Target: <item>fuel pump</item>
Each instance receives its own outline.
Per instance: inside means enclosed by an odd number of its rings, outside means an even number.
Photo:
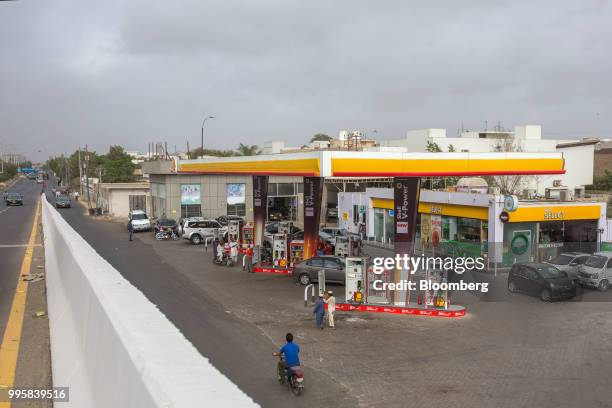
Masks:
[[[335,240],[335,248],[334,252],[336,256],[346,257],[351,255],[350,252],[350,244],[349,238],[342,236],[338,235]]]
[[[365,296],[365,281],[367,262],[366,258],[347,257],[345,260],[346,276],[345,288],[346,292],[346,302],[353,303],[363,303],[366,301]]]
[[[228,223],[228,238],[232,237],[231,238],[232,240],[236,242],[241,242],[240,239],[240,231],[241,233],[240,225],[240,221],[236,220],[230,220]]]
[[[287,234],[273,234],[272,250],[273,264],[275,266],[283,268],[287,266]]]

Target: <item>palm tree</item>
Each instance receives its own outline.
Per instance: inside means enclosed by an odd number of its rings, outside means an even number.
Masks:
[[[236,150],[239,156],[252,156],[257,155],[261,153],[261,151],[257,145],[247,145],[240,143],[237,149]]]

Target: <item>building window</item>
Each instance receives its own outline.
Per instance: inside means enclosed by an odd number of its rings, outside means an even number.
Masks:
[[[182,204],[181,207],[181,218],[200,217],[201,215],[201,205],[199,204]]]
[[[244,203],[240,204],[227,204],[227,215],[231,215],[245,217],[246,215],[246,207]]]

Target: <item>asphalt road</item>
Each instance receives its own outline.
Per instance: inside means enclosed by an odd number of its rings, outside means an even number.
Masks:
[[[71,208],[58,210],[69,224],[103,257],[165,314],[169,319],[204,356],[210,359],[213,365],[227,376],[258,403],[265,407],[284,407],[288,405],[299,407],[331,405],[335,407],[354,407],[354,401],[340,384],[320,373],[315,374],[306,369],[305,374],[307,391],[297,399],[292,395],[289,389],[280,387],[275,376],[276,359],[270,355],[277,349],[278,339],[271,340],[255,325],[233,315],[157,254],[153,247],[139,239],[129,242],[127,232],[122,225],[100,221],[86,215],[85,207],[77,204]],[[52,204],[53,199],[49,193],[48,198]]]
[[[24,197],[24,206],[6,206],[4,199],[0,200],[0,244],[0,339],[2,339],[11,307],[19,273],[30,234],[37,201],[42,187],[34,181],[23,179],[18,181],[6,191],[22,193]]]

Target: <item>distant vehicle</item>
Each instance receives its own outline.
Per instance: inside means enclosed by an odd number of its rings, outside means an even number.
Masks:
[[[264,240],[271,245],[273,239],[273,235],[278,233],[279,229],[279,222],[273,222],[265,225],[264,232]],[[290,234],[293,236],[300,232],[302,232],[301,238],[292,237],[294,238],[291,238],[295,240],[299,239],[303,240],[303,231],[299,228],[291,224],[291,229]]]
[[[195,217],[193,218],[187,218],[183,220],[182,237],[185,239],[190,240],[193,245],[198,245],[204,242],[205,238],[210,237],[218,236],[225,239],[227,236],[228,227],[220,225],[219,221],[212,219],[207,219],[200,217]]]
[[[608,251],[604,251],[600,252],[597,252],[590,256],[584,264],[580,266],[580,271],[578,275],[579,283],[585,286],[595,287],[601,291],[605,291],[609,288],[612,277],[612,252]]]
[[[350,232],[348,230],[336,227],[325,227],[320,229],[322,236],[326,237],[329,243],[335,246],[335,238],[338,236],[351,237],[353,241],[359,244],[361,243],[361,238],[359,234]]]
[[[28,179],[31,180],[35,180],[37,179],[37,175],[34,171],[33,173],[29,173],[27,176]]]
[[[61,195],[55,199],[55,207],[58,208],[70,208],[71,206],[71,202],[68,196],[64,195]]]
[[[328,207],[327,210],[326,218],[329,220],[337,220],[338,216],[338,209],[334,207]]]
[[[162,230],[172,230],[178,237],[179,226],[176,220],[172,219],[160,218],[162,219],[158,219],[154,222],[153,227],[155,234],[156,234]]]
[[[274,221],[278,222],[279,221],[283,221],[284,219],[283,213],[280,211],[270,211],[268,214],[268,220],[270,221]]]
[[[244,222],[244,217],[233,215],[224,215],[217,217],[217,221],[223,226],[228,225],[229,220],[230,221],[235,221]]]
[[[19,193],[13,192],[7,192],[4,197],[5,203],[7,206],[11,206],[16,205],[23,206],[23,195]]]
[[[316,256],[306,260],[305,260],[295,265],[293,272],[294,281],[303,285],[307,285],[313,282],[318,282],[318,274],[321,269],[325,270],[325,281],[344,284],[346,279],[345,263],[343,257],[331,256]]]
[[[556,299],[568,299],[576,296],[576,285],[566,272],[560,270],[551,265],[542,263],[518,263],[513,265],[508,275],[508,279],[507,283],[509,291],[513,293],[520,292],[538,297],[544,301],[550,301]]]
[[[567,273],[569,277],[574,280],[578,280],[579,267],[586,262],[586,261],[590,256],[590,254],[577,252],[569,252],[565,253],[562,253],[550,260],[543,262],[554,266],[554,267]]]
[[[128,217],[128,223],[131,219],[132,223],[133,231],[151,231],[151,224],[149,219],[145,212],[141,210],[134,210],[129,212]]]

